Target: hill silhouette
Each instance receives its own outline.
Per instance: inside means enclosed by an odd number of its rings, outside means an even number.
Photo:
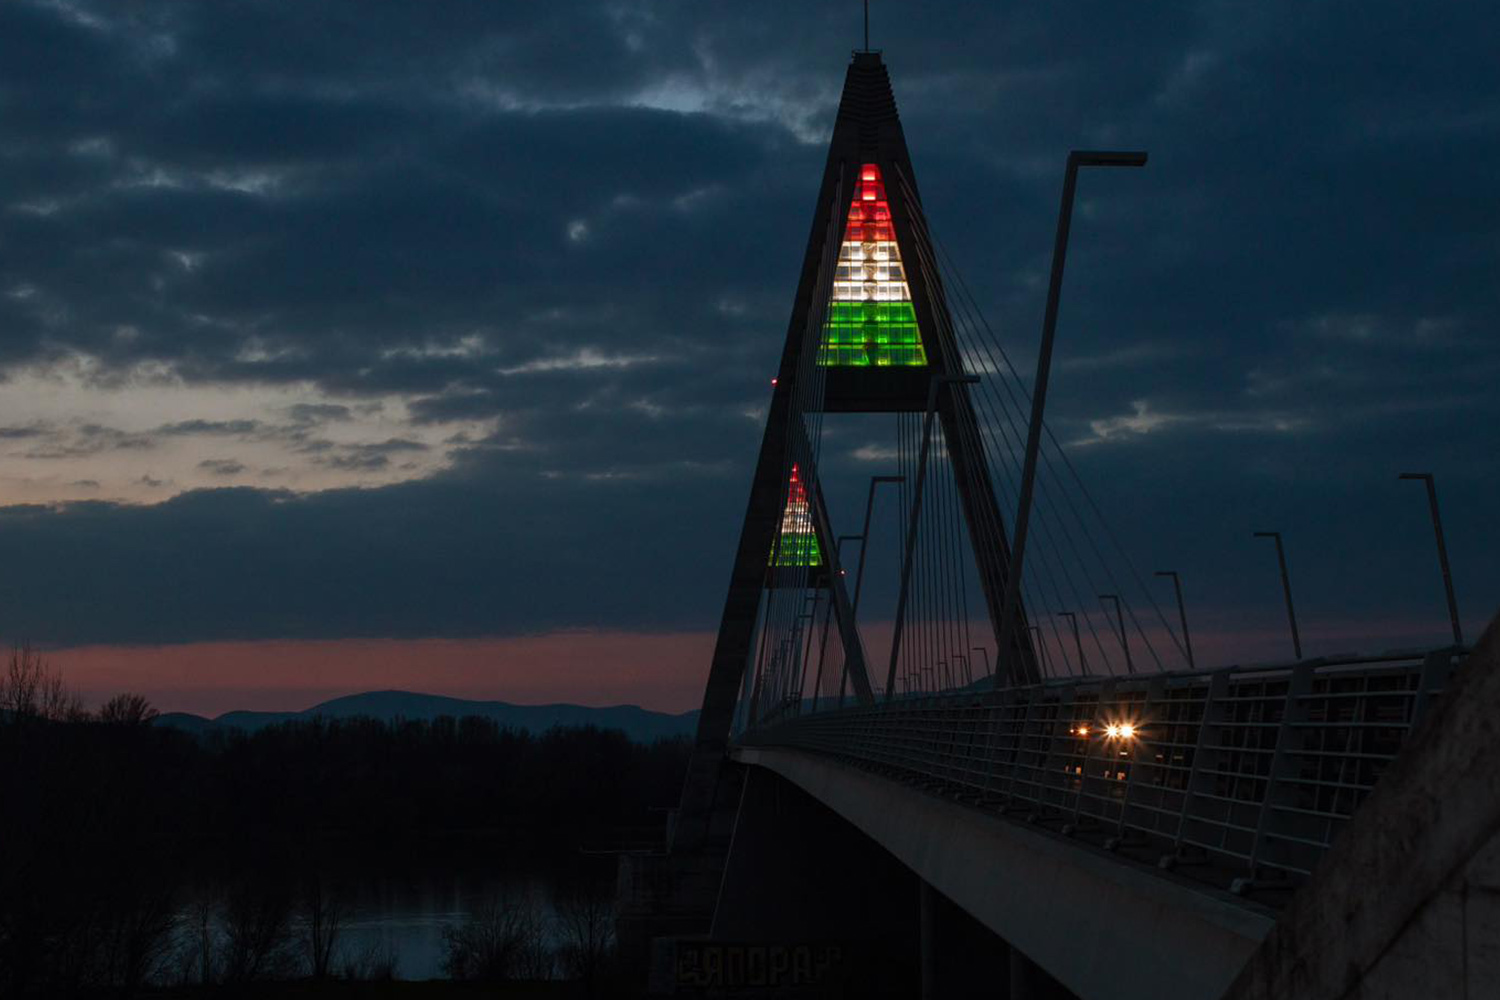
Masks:
[[[554,728],[580,728],[588,726],[620,730],[639,743],[693,734],[699,714],[696,710],[680,714],[656,712],[633,705],[590,707],[568,703],[522,705],[500,701],[485,701],[394,690],[361,693],[332,699],[298,712],[232,711],[210,718],[188,713],[162,713],[155,723],[199,735],[233,729],[253,732],[272,725],[315,718],[336,719],[368,718],[389,722],[398,720],[427,721],[446,716],[457,718],[475,716],[491,720],[503,728],[540,734]]]

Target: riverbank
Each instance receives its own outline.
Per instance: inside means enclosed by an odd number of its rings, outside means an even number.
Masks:
[[[544,981],[493,983],[468,983],[445,980],[370,982],[299,980],[288,982],[258,982],[239,986],[185,987],[144,991],[136,995],[151,1000],[238,1000],[252,998],[269,998],[273,1000],[425,1000],[561,1000],[588,996],[582,984],[574,982]]]

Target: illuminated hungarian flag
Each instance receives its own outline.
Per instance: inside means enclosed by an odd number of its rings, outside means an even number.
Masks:
[[[794,463],[791,469],[788,499],[784,514],[779,537],[773,547],[773,565],[777,567],[816,567],[821,565],[821,555],[813,523],[805,485],[801,480],[799,466]]]
[[[842,241],[819,364],[826,366],[921,366],[927,363],[894,230],[881,171],[875,163],[862,165]]]

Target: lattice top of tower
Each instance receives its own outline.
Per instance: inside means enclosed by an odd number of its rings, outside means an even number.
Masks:
[[[861,144],[875,145],[878,138],[878,129],[881,124],[900,120],[889,76],[880,53],[871,51],[860,51],[854,53],[848,70],[837,116],[840,121],[847,120],[861,127]]]

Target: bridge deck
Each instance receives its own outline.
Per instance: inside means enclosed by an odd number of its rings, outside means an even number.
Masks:
[[[803,789],[886,850],[923,880],[1080,997],[1109,997],[1113,1000],[1216,1000],[1272,928],[1276,912],[1256,901],[1193,883],[1149,865],[1129,864],[1103,851],[1019,821],[1006,819],[819,754],[785,748],[740,746],[732,753],[741,763],[769,770]]]
[[[977,809],[1015,816],[1187,874],[1275,905],[1308,876],[1397,753],[1415,723],[1464,654],[1447,648],[1430,653],[1308,660],[1291,665],[1147,676],[1081,679],[981,694],[959,693],[823,712],[775,722],[739,736],[740,746],[803,749],[927,788]]]

